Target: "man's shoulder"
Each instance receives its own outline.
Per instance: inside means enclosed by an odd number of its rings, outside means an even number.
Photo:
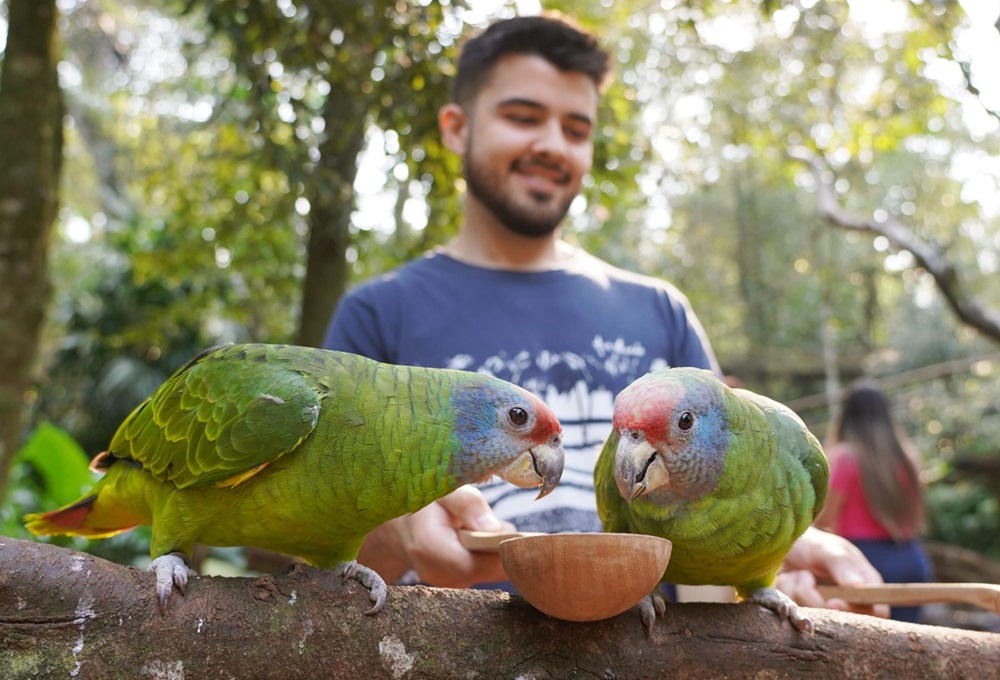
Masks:
[[[403,287],[417,279],[446,275],[445,269],[441,265],[443,260],[432,251],[428,251],[422,255],[393,269],[377,275],[358,284],[348,295],[357,295],[366,296],[386,294],[390,291]]]
[[[686,299],[682,292],[672,283],[665,278],[639,273],[611,263],[595,255],[581,250],[578,261],[578,271],[593,278],[602,280],[608,285],[646,289],[668,294],[668,296]]]

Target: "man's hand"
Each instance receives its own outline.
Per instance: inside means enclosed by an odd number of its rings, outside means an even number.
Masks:
[[[882,584],[882,577],[855,545],[840,536],[811,527],[794,543],[785,560],[784,571],[776,578],[775,587],[784,592],[800,605],[812,607],[820,607],[871,615],[888,618],[890,608],[886,605],[850,605],[842,599],[825,599],[816,587],[818,582],[831,582],[838,585],[863,584]]]
[[[456,530],[461,528],[474,530],[502,532],[515,530],[514,526],[497,518],[479,490],[470,486],[464,486],[418,511],[392,520],[374,530],[365,540],[358,558],[359,562],[376,570],[387,583],[393,583],[409,570],[415,570],[422,583],[442,587],[468,587],[477,583],[508,580],[496,553],[472,553],[460,544]]]

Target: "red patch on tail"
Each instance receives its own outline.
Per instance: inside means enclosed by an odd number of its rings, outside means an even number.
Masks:
[[[56,527],[65,528],[77,528],[83,526],[84,521],[92,506],[97,496],[91,496],[67,507],[45,513],[41,515],[41,519],[50,524]]]

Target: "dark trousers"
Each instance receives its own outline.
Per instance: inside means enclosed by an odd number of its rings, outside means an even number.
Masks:
[[[933,578],[931,564],[918,540],[912,540],[898,543],[891,540],[852,540],[879,572],[886,583],[917,583],[930,582]],[[919,623],[920,619],[920,606],[912,607],[891,607],[891,618],[896,620]]]

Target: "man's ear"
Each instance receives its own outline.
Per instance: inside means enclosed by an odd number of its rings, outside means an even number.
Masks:
[[[470,121],[465,109],[456,103],[452,102],[441,107],[438,114],[438,121],[443,143],[450,150],[460,155],[464,155],[467,148]]]

